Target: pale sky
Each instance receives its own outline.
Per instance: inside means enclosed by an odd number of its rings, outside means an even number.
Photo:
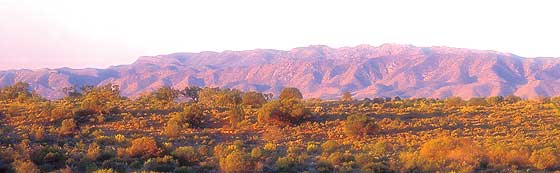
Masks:
[[[379,45],[385,43],[411,44],[418,46],[444,46],[502,51],[530,57],[541,56],[560,57],[560,2],[553,0],[460,0],[387,0],[383,1],[365,0],[342,0],[338,1],[318,0],[209,0],[183,1],[163,0],[157,1],[123,0],[0,0],[0,69],[43,68],[69,67],[76,68],[92,67],[103,68],[113,65],[129,64],[140,56],[187,52],[237,50],[264,48],[287,50],[296,47],[321,44],[333,47],[354,46],[361,44]]]

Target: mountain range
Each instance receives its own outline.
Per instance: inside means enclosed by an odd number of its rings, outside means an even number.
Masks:
[[[318,45],[296,48],[287,51],[281,50],[261,49],[242,51],[207,52],[193,53],[178,53],[154,56],[143,56],[131,64],[114,66],[104,69],[75,69],[67,68],[27,70],[12,70],[0,71],[0,86],[11,85],[18,81],[26,82],[41,95],[51,99],[64,97],[63,88],[73,86],[115,84],[120,86],[121,93],[125,96],[135,97],[163,86],[169,86],[180,89],[190,86],[224,87],[278,94],[283,87],[298,87],[306,98],[336,99],[345,91],[351,92],[355,98],[376,97],[420,97],[443,98],[451,96],[466,98],[501,95],[515,95],[527,98],[543,96],[556,96],[560,94],[560,59],[540,57],[528,58],[502,52],[444,47],[418,47],[410,45],[384,44],[379,46],[361,45],[354,47],[331,48],[327,46]]]

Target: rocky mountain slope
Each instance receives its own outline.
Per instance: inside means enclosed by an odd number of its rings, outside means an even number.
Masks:
[[[57,98],[63,96],[62,88],[70,86],[116,84],[120,86],[123,94],[127,96],[136,96],[163,86],[171,86],[175,88],[182,88],[189,85],[236,88],[244,90],[255,90],[277,94],[283,87],[297,87],[303,92],[305,97],[318,97],[326,99],[338,98],[345,91],[350,91],[357,98],[385,96],[418,97],[433,97],[442,98],[450,96],[459,96],[464,98],[513,94],[524,97],[555,96],[560,94],[560,58],[526,58],[507,53],[444,47],[417,47],[408,45],[385,44],[378,47],[363,45],[354,47],[332,48],[325,46],[313,46],[298,48],[287,51],[262,49],[243,51],[208,52],[192,53],[178,53],[167,55],[141,57],[135,62],[129,65],[114,66],[106,69],[72,69],[68,68],[31,70],[13,70],[0,72],[0,86],[10,85],[18,81],[27,82],[41,94],[48,98]]]

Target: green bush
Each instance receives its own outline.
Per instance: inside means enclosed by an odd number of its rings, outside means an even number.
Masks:
[[[258,112],[258,122],[263,124],[267,123],[286,124],[297,124],[301,123],[306,120],[311,118],[311,111],[305,107],[301,100],[293,99],[287,100],[278,100],[272,101],[262,106],[262,107]]]
[[[128,167],[126,163],[126,162],[119,161],[115,160],[105,160],[101,165],[102,168],[112,170],[115,172],[127,172]]]
[[[46,146],[48,147],[44,147],[37,150],[32,151],[31,156],[32,161],[39,167],[42,172],[47,172],[60,169],[65,167],[66,157],[64,150],[62,148],[55,146]]]
[[[167,123],[163,130],[164,135],[168,136],[169,137],[178,137],[180,133],[182,130],[182,128],[179,121],[172,119],[170,119]]]
[[[149,158],[158,156],[162,153],[162,149],[158,147],[156,142],[154,138],[148,137],[142,137],[140,138],[135,139],[131,142],[132,144],[130,147],[126,149],[127,152],[130,157],[134,157]]]
[[[73,110],[73,117],[76,122],[76,123],[83,124],[90,122],[93,118],[96,113],[94,110],[90,109],[75,109],[77,110]]]
[[[101,154],[101,149],[99,145],[95,143],[92,144],[91,143],[86,153],[86,157],[92,161],[96,161]]]
[[[301,172],[301,171],[303,168],[302,161],[301,161],[298,159],[290,156],[286,156],[284,157],[280,157],[275,163],[276,168],[277,166],[277,171],[280,172]]]
[[[69,135],[74,133],[76,129],[77,126],[74,120],[75,119],[66,119],[62,121],[61,126],[59,130],[59,133],[63,135]]]
[[[324,142],[321,146],[323,152],[330,153],[331,153],[338,150],[340,146],[339,143],[333,140],[329,140],[329,141]]]
[[[243,121],[245,115],[244,111],[241,106],[233,106],[228,112],[228,117],[231,127],[237,127],[239,123],[239,122]]]
[[[533,151],[529,160],[535,168],[543,170],[551,169],[556,167],[557,169],[560,162],[560,158],[557,149],[550,147],[545,147],[547,148],[540,149]]]
[[[251,159],[247,154],[242,151],[233,151],[233,152],[229,154],[224,158],[220,158],[220,170],[224,172],[247,172],[251,170],[252,170],[252,166]]]
[[[199,93],[199,98],[200,96],[199,102],[207,106],[213,107],[216,106],[229,106],[236,105],[242,102],[242,100],[241,91],[240,91],[236,89],[232,89],[224,88],[226,89],[214,88],[203,88]]]
[[[344,131],[346,135],[354,137],[357,136],[364,136],[370,134],[376,129],[376,125],[370,120],[369,120],[367,116],[362,114],[356,114],[358,115],[354,115],[348,116],[346,121],[344,125]]]
[[[194,103],[196,104],[189,105],[184,108],[183,113],[183,118],[184,120],[189,126],[190,127],[198,128],[203,126],[203,123],[206,119],[206,115],[205,117],[204,110],[205,110],[202,104]]]
[[[181,166],[191,166],[195,165],[199,162],[200,158],[200,156],[194,148],[190,146],[183,146],[176,149],[171,154],[176,158],[177,158]]]
[[[94,173],[115,173],[117,172],[112,170],[114,169],[99,169],[93,172]]]
[[[162,156],[164,157],[152,158],[148,159],[144,164],[144,169],[157,172],[172,172],[178,165],[177,161],[172,158],[174,157],[170,156]]]
[[[242,95],[242,104],[247,105],[254,106],[252,107],[257,107],[261,106],[266,103],[266,100],[263,94],[262,93],[254,92],[247,92]]]
[[[17,160],[11,164],[14,170],[18,173],[39,173],[40,171],[38,167],[32,162],[28,161]],[[7,168],[3,168],[5,169],[0,169],[5,171],[8,172]]]
[[[325,160],[321,160],[317,163],[316,168],[317,172],[323,173],[327,173],[334,172],[334,168],[330,162]]]

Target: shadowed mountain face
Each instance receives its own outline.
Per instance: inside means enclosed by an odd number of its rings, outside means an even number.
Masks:
[[[70,69],[14,70],[0,72],[0,86],[10,85],[20,81],[27,82],[42,95],[48,98],[58,98],[63,96],[63,88],[70,86],[116,84],[120,86],[123,95],[133,97],[163,86],[170,86],[181,89],[189,85],[236,88],[243,90],[253,90],[278,94],[283,87],[298,87],[306,98],[315,97],[327,99],[338,98],[342,92],[349,91],[357,98],[387,96],[414,97],[429,97],[444,98],[450,96],[459,96],[464,98],[513,94],[524,97],[555,96],[560,94],[560,59],[552,58],[525,58],[506,53],[443,47],[417,47],[406,45],[385,44],[378,47],[363,45],[355,47],[331,48],[324,46],[313,46],[293,49],[288,51],[272,50],[260,50],[189,53],[180,53],[140,58],[132,64],[111,67],[107,69]]]

